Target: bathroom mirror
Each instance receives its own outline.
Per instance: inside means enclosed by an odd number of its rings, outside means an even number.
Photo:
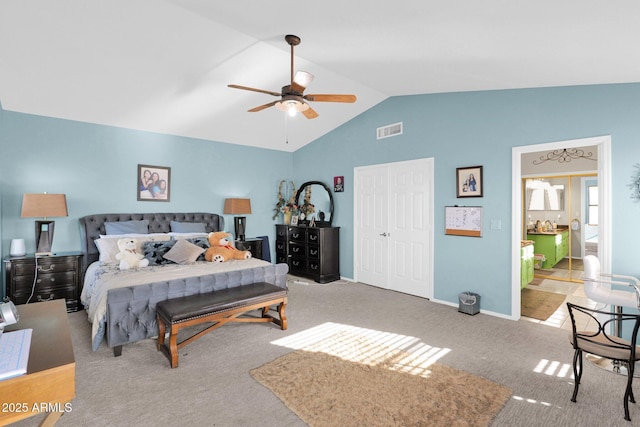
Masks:
[[[565,188],[564,184],[553,183],[543,179],[527,179],[525,182],[525,192],[526,210],[531,211],[564,211],[564,206]]]
[[[308,181],[301,185],[296,195],[296,200],[300,209],[312,213],[305,214],[304,220],[299,220],[299,224],[308,224],[313,217],[316,226],[321,227],[330,227],[332,220],[334,208],[333,197],[331,189],[325,183],[318,181]],[[308,196],[309,204],[304,203]],[[308,205],[312,205],[312,209],[308,209]]]

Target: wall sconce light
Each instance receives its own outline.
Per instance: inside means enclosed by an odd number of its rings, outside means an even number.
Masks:
[[[36,252],[36,256],[45,255],[50,255],[53,238],[55,221],[46,219],[50,217],[59,217],[68,216],[66,201],[66,196],[63,194],[51,194],[43,193],[41,194],[24,194],[23,199],[21,217],[41,217],[44,219],[35,221]]]
[[[251,214],[251,208],[250,199],[246,198],[226,198],[224,206],[223,214]],[[234,216],[235,234],[236,240],[245,241],[246,217],[242,216]]]

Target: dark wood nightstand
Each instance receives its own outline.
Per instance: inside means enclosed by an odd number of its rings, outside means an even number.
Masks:
[[[262,255],[262,239],[254,238],[250,238],[243,241],[239,240],[234,241],[235,247],[240,250],[247,250],[251,252],[253,258],[264,259]]]
[[[81,279],[80,275],[82,262],[82,252],[61,252],[47,256],[35,257],[35,255],[28,255],[20,257],[8,257],[4,258],[6,278],[6,294],[16,305],[21,304],[59,299],[65,299],[68,312],[80,310],[79,294],[80,296]],[[35,280],[35,289],[31,295]]]

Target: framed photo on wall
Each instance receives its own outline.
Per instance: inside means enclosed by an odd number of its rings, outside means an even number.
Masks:
[[[169,167],[138,164],[138,170],[137,201],[153,201],[170,202],[170,197],[171,173],[171,168]]]
[[[343,192],[344,190],[344,176],[335,176],[334,179],[334,192]]]
[[[475,166],[473,167],[462,167],[456,169],[456,180],[457,196],[458,198],[471,197],[483,197],[483,178],[482,174],[483,170],[483,166]]]

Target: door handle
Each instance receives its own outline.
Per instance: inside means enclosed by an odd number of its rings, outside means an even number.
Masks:
[[[390,232],[388,235],[386,232],[384,232],[380,234],[380,236],[385,237],[390,236]]]

